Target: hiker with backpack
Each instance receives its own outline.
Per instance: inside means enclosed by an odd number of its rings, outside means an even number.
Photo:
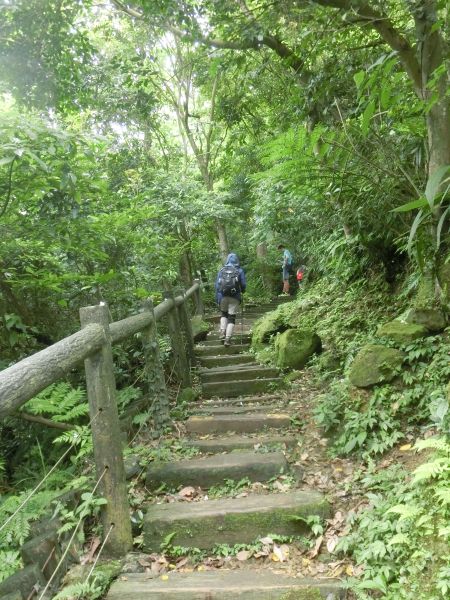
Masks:
[[[278,250],[283,250],[282,269],[283,288],[282,295],[289,295],[290,286],[289,282],[289,278],[292,271],[293,265],[293,260],[292,255],[288,249],[282,244],[278,244]]]
[[[236,254],[230,253],[225,264],[218,273],[215,285],[216,296],[216,300],[221,311],[219,338],[226,346],[230,346],[233,332],[235,325],[237,311],[242,299],[242,294],[246,288],[246,280],[244,271],[239,264],[239,260]]]

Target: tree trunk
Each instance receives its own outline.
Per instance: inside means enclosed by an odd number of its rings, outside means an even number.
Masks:
[[[256,253],[258,261],[263,286],[266,291],[267,292],[271,290],[271,284],[267,262],[267,244],[264,242],[262,242],[257,245],[256,249]]]
[[[415,12],[416,29],[421,51],[420,59],[422,84],[422,97],[425,102],[432,102],[431,108],[427,111],[426,120],[429,151],[428,178],[440,167],[450,164],[450,98],[446,95],[450,84],[447,70],[445,68],[431,90],[429,86],[436,73],[436,69],[445,65],[444,54],[444,42],[438,26],[437,10],[435,0],[422,0]]]
[[[222,221],[218,220],[217,223],[217,231],[219,243],[219,247],[221,256],[223,262],[225,262],[229,253],[229,248],[227,234],[225,226]]]

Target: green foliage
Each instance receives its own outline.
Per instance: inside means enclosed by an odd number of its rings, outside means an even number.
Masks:
[[[415,450],[432,450],[436,452],[427,461],[416,468],[411,479],[403,470],[396,467],[377,472],[369,472],[360,480],[370,505],[358,513],[350,513],[349,522],[352,528],[351,533],[340,542],[337,551],[350,553],[364,569],[361,579],[351,583],[359,599],[371,598],[370,590],[379,592],[378,597],[384,600],[407,599],[414,597],[438,599],[448,597],[448,576],[450,565],[450,555],[447,544],[450,500],[448,492],[450,483],[450,446],[444,438],[429,438],[416,443]]]
[[[208,496],[211,498],[217,498],[224,497],[233,496],[247,489],[251,486],[251,481],[246,477],[236,481],[229,479],[225,479],[224,484],[211,487],[208,492]]]
[[[450,347],[448,336],[429,336],[401,346],[405,354],[404,366],[400,376],[404,386],[385,385],[368,392],[358,391],[345,382],[339,381],[331,384],[327,393],[319,397],[315,409],[316,420],[333,439],[332,452],[347,455],[356,451],[366,458],[385,452],[404,436],[405,427],[421,424],[437,427],[444,433],[449,433],[449,407],[447,395],[447,388],[450,369],[448,358]]]
[[[73,388],[69,383],[61,382],[50,386],[24,405],[24,410],[36,415],[41,415],[50,416],[52,421],[69,423],[75,421],[88,414],[89,410],[85,390],[81,388]]]
[[[7,523],[6,522],[14,513],[26,498],[31,490],[26,490],[20,494],[3,497],[0,496],[0,522],[3,526],[0,532],[0,582],[22,566],[22,564],[19,552],[20,547],[28,537],[30,533],[32,523],[48,512],[50,504],[61,492],[57,490],[41,491],[34,494],[26,505]]]
[[[22,566],[22,562],[19,551],[8,551],[0,550],[0,582],[10,576]]]
[[[168,462],[182,459],[193,458],[199,454],[199,449],[194,447],[186,446],[178,439],[165,438],[152,445],[135,445],[125,450],[125,455],[128,454],[138,455],[141,466],[145,466],[154,461]]]

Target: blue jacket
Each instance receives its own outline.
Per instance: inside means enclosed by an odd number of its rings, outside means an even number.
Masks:
[[[245,292],[246,286],[246,279],[245,274],[243,270],[239,265],[239,260],[236,254],[230,253],[224,266],[232,265],[238,268],[239,272],[239,280],[241,292]],[[219,288],[220,271],[219,270],[216,280],[215,284],[216,300],[219,305],[222,299],[222,295],[218,288]],[[238,295],[232,296],[240,300],[241,300],[241,293],[236,294]]]

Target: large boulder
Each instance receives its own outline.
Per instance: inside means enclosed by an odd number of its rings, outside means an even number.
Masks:
[[[441,332],[446,326],[445,316],[439,310],[430,308],[413,308],[408,310],[404,318],[407,323],[419,325],[425,327],[428,332]]]
[[[266,314],[260,319],[256,323],[253,328],[251,345],[256,350],[260,350],[265,344],[269,343],[272,336],[285,331],[290,327],[286,324],[284,311],[278,309]]]
[[[392,380],[403,363],[404,353],[397,349],[391,348],[381,345],[370,344],[363,347],[359,352],[352,363],[349,375],[350,382],[355,386],[363,388],[372,386],[379,383],[388,382]]]
[[[428,330],[422,325],[408,322],[408,323],[398,320],[394,320],[379,327],[377,331],[377,336],[387,338],[393,341],[401,344],[411,342],[416,339],[424,337],[428,334]]]
[[[205,340],[210,330],[210,325],[208,322],[204,321],[201,315],[196,315],[191,318],[191,324],[193,336],[194,341],[197,342]]]
[[[319,336],[314,332],[310,330],[290,329],[277,336],[275,343],[275,358],[277,366],[283,369],[300,369],[304,367],[310,357],[315,353],[321,351],[321,341]]]

